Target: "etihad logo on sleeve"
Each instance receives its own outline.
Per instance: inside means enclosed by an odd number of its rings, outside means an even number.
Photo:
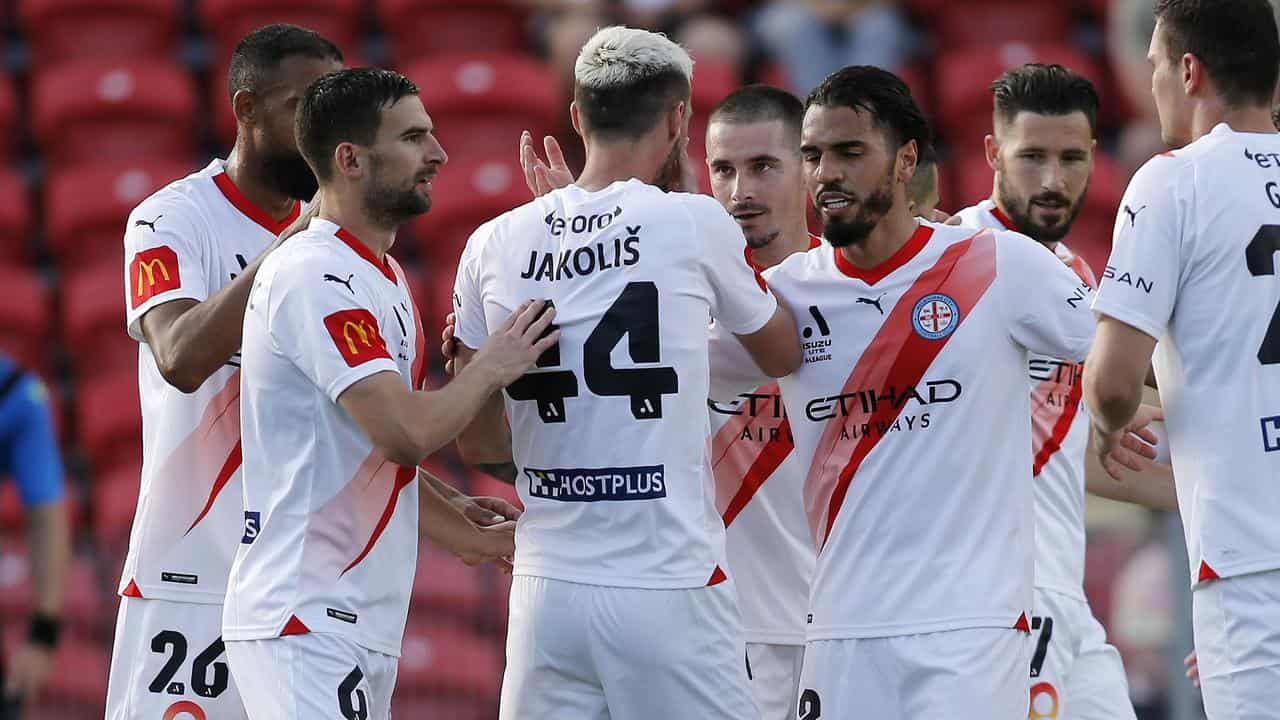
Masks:
[[[181,286],[178,259],[175,251],[166,245],[137,252],[129,266],[130,294],[131,308],[135,309],[157,295],[177,289]]]
[[[567,502],[623,501],[656,499],[667,497],[663,465],[614,468],[568,469],[540,469],[525,467],[524,472],[529,480],[529,493],[531,497]]]
[[[391,359],[377,322],[371,313],[364,309],[349,309],[336,312],[325,317],[324,323],[337,348],[349,367],[355,367],[369,361],[383,358]]]

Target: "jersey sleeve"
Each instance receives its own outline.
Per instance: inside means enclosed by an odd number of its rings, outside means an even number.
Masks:
[[[65,496],[64,469],[51,418],[47,389],[37,377],[26,375],[17,381],[6,397],[0,400],[0,417],[4,418],[3,458],[6,472],[12,474],[23,506],[30,508],[60,500]]]
[[[327,397],[336,402],[339,396],[354,383],[379,372],[400,370],[388,350],[380,327],[377,307],[358,277],[349,290],[345,284],[319,281],[327,273],[344,277],[348,274],[336,259],[303,259],[294,260],[272,278],[269,330],[273,346],[290,359]]]
[[[710,329],[708,346],[710,375],[709,397],[716,400],[728,400],[755,389],[773,380],[760,369],[738,339],[731,333],[723,329],[719,323],[713,323]]]
[[[746,242],[741,230],[731,217],[712,199],[699,197],[696,204],[691,203],[689,208],[696,221],[695,231],[700,237],[703,249],[702,266],[712,291],[712,316],[725,331],[739,335],[749,334],[760,330],[772,317],[777,308],[776,300],[770,291],[760,283],[755,272],[746,261],[745,248]]]
[[[141,331],[141,318],[155,306],[179,299],[205,300],[208,296],[206,264],[208,243],[191,207],[176,199],[152,197],[140,204],[129,216],[124,234],[126,316],[128,334],[139,342],[145,341]]]
[[[1002,291],[1001,301],[1011,316],[1011,337],[1014,342],[1035,353],[1082,363],[1087,354],[1094,335],[1095,323],[1088,306],[1093,290],[1055,255],[1037,242],[1017,233],[1000,232],[996,242],[999,262],[998,275]]]
[[[452,298],[452,305],[455,316],[455,336],[460,343],[472,349],[478,349],[489,335],[479,282],[479,251],[492,229],[492,223],[487,223],[476,230],[469,239],[460,259],[457,271]]]
[[[1152,159],[1137,172],[1125,192],[1115,225],[1111,255],[1093,304],[1096,313],[1112,317],[1158,340],[1164,335],[1173,311],[1179,282],[1182,253],[1181,223],[1183,202],[1178,193],[1178,159],[1162,155]]]

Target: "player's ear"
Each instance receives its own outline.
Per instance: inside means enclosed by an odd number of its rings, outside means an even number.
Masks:
[[[899,148],[897,155],[897,160],[899,180],[905,184],[910,181],[913,176],[918,163],[919,151],[919,146],[916,140],[912,139]]]
[[[333,161],[337,174],[350,178],[357,178],[363,174],[363,161],[357,148],[353,143],[343,142],[336,146],[333,155]]]
[[[999,146],[993,134],[987,134],[984,138],[984,148],[986,160],[989,166],[994,170],[999,170]]]
[[[683,133],[686,125],[685,120],[688,108],[688,101],[681,101],[674,106],[667,114],[667,123],[668,139],[675,139],[680,137]]]
[[[257,98],[251,90],[241,88],[235,92],[232,98],[232,107],[237,123],[250,126],[257,123]]]
[[[577,134],[585,140],[586,139],[582,127],[579,107],[575,100],[570,104],[570,116],[572,127]]]
[[[1180,65],[1185,95],[1191,96],[1199,91],[1205,79],[1205,70],[1203,62],[1197,57],[1190,53],[1186,53],[1181,56]]]

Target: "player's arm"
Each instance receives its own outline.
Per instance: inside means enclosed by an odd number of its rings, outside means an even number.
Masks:
[[[495,392],[487,400],[468,426],[458,435],[457,442],[458,450],[464,461],[495,478],[509,484],[514,484],[516,479],[516,468],[513,460],[510,429],[505,416],[503,399],[500,392]],[[456,344],[455,369],[461,373],[476,360],[477,352],[461,343]]]
[[[146,311],[140,322],[141,334],[150,347],[160,373],[168,383],[186,393],[194,392],[240,348],[244,314],[249,294],[262,261],[281,241],[304,227],[319,209],[316,202],[265,251],[255,259],[228,285],[202,299],[182,298],[159,304]],[[130,225],[129,233],[140,235],[150,232],[149,243],[170,230],[164,226],[179,224],[175,216],[157,218],[157,229]],[[192,245],[191,238],[173,243],[181,253]],[[188,277],[187,282],[200,282],[203,278]],[[132,282],[146,282],[145,278],[131,278]],[[185,232],[179,226],[174,232]]]
[[[521,510],[506,500],[497,497],[477,496],[469,496],[421,467],[417,469],[419,479],[456,507],[472,522],[479,525],[492,525],[508,520],[517,520],[522,514]]]
[[[1002,294],[1002,305],[1010,317],[1011,336],[1014,342],[1032,352],[1075,362],[1083,361],[1093,340],[1094,321],[1088,305],[1093,290],[1053,254],[1034,241],[1018,233],[1000,232],[996,240],[999,266],[996,281]]]
[[[1094,424],[1103,432],[1109,433],[1119,431],[1134,418],[1140,404],[1153,350],[1156,343],[1155,338],[1114,318],[1105,315],[1098,318],[1096,337],[1086,364],[1084,391]]]
[[[1166,463],[1154,462],[1150,459],[1154,451],[1150,446],[1156,444],[1160,439],[1147,427],[1152,421],[1163,421],[1163,412],[1158,406],[1143,404],[1128,427],[1126,453],[1112,453],[1112,459],[1123,462],[1129,469],[1129,473],[1118,473],[1114,467],[1108,469],[1101,462],[1096,452],[1088,453],[1095,460],[1086,464],[1086,489],[1089,493],[1108,499],[1140,505],[1155,510],[1177,512],[1177,497],[1171,468]],[[1147,447],[1139,446],[1139,441]]]
[[[492,396],[532,367],[541,353],[559,341],[559,331],[553,331],[539,339],[554,319],[554,308],[545,308],[544,301],[523,304],[488,339],[476,353],[474,360],[443,388],[433,391],[409,391],[395,372],[379,372],[357,381],[341,393],[337,401],[367,435],[377,450],[394,463],[412,467],[453,439],[467,426]]]
[[[453,553],[469,566],[493,561],[505,568],[510,568],[509,558],[514,554],[514,522],[498,518],[498,523],[478,524],[470,519],[460,507],[439,491],[436,485],[426,480],[420,470],[419,515],[420,534],[439,546]]]

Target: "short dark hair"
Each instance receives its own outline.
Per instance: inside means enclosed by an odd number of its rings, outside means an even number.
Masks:
[[[803,102],[787,91],[772,86],[761,84],[751,84],[736,90],[723,99],[710,113],[709,122],[752,123],[756,122],[781,121],[789,132],[799,138],[805,109]]]
[[[805,106],[845,107],[872,115],[875,126],[885,131],[889,136],[895,149],[912,140],[917,141],[918,151],[922,156],[931,144],[932,132],[929,123],[915,102],[906,83],[891,72],[872,66],[849,66],[828,75],[807,97]]]
[[[914,200],[919,201],[931,186],[936,186],[938,178],[938,157],[932,145],[925,145],[920,150],[913,176],[907,184],[908,197]]]
[[[420,94],[418,87],[403,75],[389,70],[373,68],[355,68],[331,72],[316,80],[308,89],[297,111],[296,128],[299,150],[321,181],[330,179],[333,173],[331,161],[334,150],[340,143],[347,142],[368,146],[374,142],[379,128],[383,109],[407,96]]]
[[[1185,54],[1193,54],[1203,63],[1224,103],[1232,107],[1257,104],[1270,105],[1280,72],[1280,43],[1274,11],[1268,0],[1155,0],[1154,11],[1156,21],[1161,24],[1170,59],[1176,62]]]
[[[240,40],[232,53],[228,73],[228,95],[234,100],[235,93],[242,89],[257,91],[269,77],[287,57],[297,56],[341,62],[345,59],[338,47],[330,41],[312,30],[289,24],[272,24],[253,30]]]
[[[994,100],[994,115],[997,123],[1010,124],[1020,111],[1043,115],[1060,116],[1080,112],[1087,118],[1091,132],[1096,136],[1099,99],[1096,89],[1089,80],[1058,64],[1029,63],[1007,71],[990,85]]]
[[[585,126],[592,132],[609,139],[636,139],[654,128],[661,116],[679,103],[690,98],[691,88],[689,81],[677,68],[671,68],[654,74],[632,83],[614,85],[604,88],[591,88],[575,82],[574,97]]]

